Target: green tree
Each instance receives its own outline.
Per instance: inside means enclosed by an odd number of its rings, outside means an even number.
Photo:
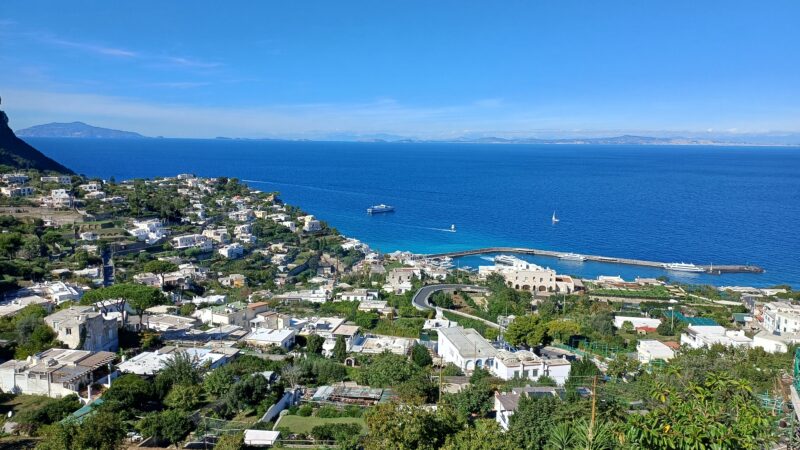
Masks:
[[[224,434],[220,436],[215,446],[214,445],[214,450],[244,450],[244,437],[242,433],[234,433],[232,434]]]
[[[467,386],[457,393],[444,395],[444,401],[452,406],[462,417],[472,419],[473,417],[478,418],[485,417],[487,413],[491,410],[494,396],[494,391],[486,382],[478,382]]]
[[[88,305],[101,301],[110,300],[116,301],[120,310],[124,308],[127,303],[139,315],[140,321],[146,309],[157,305],[166,303],[167,299],[159,289],[143,285],[123,283],[88,291],[81,299],[81,304]]]
[[[155,386],[156,392],[161,398],[175,385],[196,385],[201,384],[203,368],[201,363],[196,357],[192,357],[188,352],[182,351],[174,353],[173,357],[166,360],[160,372],[155,379]]]
[[[0,233],[0,255],[4,256],[8,258],[14,258],[18,249],[22,246],[23,242],[21,233],[15,232],[10,232],[8,233]]]
[[[411,355],[411,359],[417,366],[422,367],[429,367],[432,363],[432,358],[429,351],[427,347],[421,344],[417,343],[412,347]]]
[[[534,450],[544,449],[547,443],[550,431],[555,424],[555,416],[561,405],[561,400],[554,397],[533,397],[522,395],[519,400],[518,407],[511,419],[509,427],[509,433],[519,449]]]
[[[547,323],[547,334],[561,342],[568,342],[569,338],[580,334],[581,328],[579,323],[570,319],[560,319],[558,320],[554,320]]]
[[[768,412],[755,397],[749,384],[743,380],[731,378],[728,374],[712,372],[707,374],[701,383],[690,382],[686,389],[675,389],[673,383],[654,386],[653,396],[658,405],[644,416],[634,414],[629,416],[626,436],[628,441],[637,448],[645,448],[657,450],[682,448],[709,449],[725,448],[754,449],[768,448],[776,439]]]
[[[178,384],[173,386],[165,398],[164,404],[172,408],[181,409],[188,411],[194,410],[201,402],[202,386],[198,385],[192,385]]]
[[[455,434],[448,437],[442,450],[516,450],[518,447],[510,438],[508,434],[504,433],[496,421],[488,419],[482,419],[476,421],[473,427],[467,427]]]
[[[141,432],[143,436],[152,437],[157,441],[161,443],[174,444],[179,442],[191,431],[192,423],[185,411],[169,409],[164,411],[147,414],[136,424],[136,428]]]
[[[538,315],[523,315],[515,318],[507,328],[505,334],[505,339],[513,345],[517,346],[523,344],[531,347],[539,345],[547,341],[547,324],[543,322]]]
[[[360,373],[362,379],[362,383],[374,387],[389,387],[397,385],[409,379],[420,370],[417,366],[409,362],[406,357],[387,352],[374,356],[370,362],[364,366]]]
[[[608,363],[607,374],[618,378],[637,371],[639,367],[639,362],[636,360],[631,358],[625,354],[617,354],[614,359],[611,359]]]
[[[445,415],[443,411],[435,413],[426,408],[418,406],[404,405],[394,402],[386,402],[369,409],[365,419],[369,432],[364,442],[364,450],[383,450],[387,449],[402,450],[432,450],[440,448],[444,443],[446,437],[462,427],[462,423],[454,417]]]
[[[159,260],[154,260],[146,263],[143,268],[145,272],[149,272],[158,275],[160,278],[163,287],[164,281],[164,274],[174,272],[178,270],[178,266],[175,264],[167,261]]]
[[[229,365],[225,365],[213,370],[204,377],[203,384],[206,391],[207,392],[212,395],[218,397],[228,391],[235,382],[235,376],[234,369]]]
[[[336,361],[340,362],[344,362],[347,356],[347,352],[346,343],[344,336],[337,336],[335,344],[332,353],[332,358]]]
[[[81,423],[78,434],[74,443],[74,450],[80,450],[88,449],[97,450],[115,450],[121,448],[124,442],[126,436],[125,429],[125,425],[120,415],[115,413],[100,410],[92,416],[90,420],[86,420]]]
[[[312,354],[316,354],[318,355],[322,353],[322,347],[324,343],[325,339],[323,337],[316,334],[313,334],[309,336],[308,335],[306,348],[308,353]]]
[[[106,405],[114,405],[114,409],[124,411],[132,409],[142,410],[147,403],[153,399],[154,389],[153,384],[134,374],[124,374],[114,380],[110,387],[105,393],[103,397]]]

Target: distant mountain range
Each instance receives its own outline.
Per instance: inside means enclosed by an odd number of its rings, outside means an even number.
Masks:
[[[241,138],[221,136],[215,139],[222,140],[286,141],[332,141],[355,142],[431,143],[517,144],[626,145],[788,145],[793,146],[800,145],[800,133],[737,134],[705,133],[687,133],[686,137],[675,134],[661,137],[630,135],[606,137],[541,138],[523,137],[508,138],[491,136],[466,136],[448,139],[423,139],[384,133],[365,134],[342,132],[333,133],[313,132],[306,137],[282,138]],[[70,123],[51,123],[18,130],[17,135],[21,137],[135,139],[148,138],[138,133],[97,127],[80,122]]]
[[[5,112],[0,111],[0,165],[8,166],[17,169],[34,169],[42,171],[55,171],[60,173],[69,174],[74,172],[48,157],[16,136],[12,130],[8,125],[9,120]]]
[[[135,132],[117,130],[92,126],[82,122],[73,122],[69,123],[51,123],[33,126],[33,127],[17,130],[17,135],[21,137],[70,138],[81,138],[132,139],[145,138],[145,136]]]

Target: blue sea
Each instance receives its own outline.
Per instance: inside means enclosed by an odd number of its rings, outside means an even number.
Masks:
[[[800,148],[760,147],[434,144],[162,139],[122,140],[56,139],[30,139],[29,143],[81,174],[121,180],[137,177],[169,176],[188,172],[203,176],[238,177],[261,191],[279,191],[283,199],[325,220],[344,234],[360,239],[380,251],[406,250],[428,253],[492,246],[520,246],[619,257],[701,264],[757,264],[767,269],[765,274],[683,275],[651,269],[600,263],[576,263],[536,257],[526,258],[564,273],[592,277],[602,274],[628,277],[665,275],[692,283],[765,286],[784,283],[800,287]],[[369,216],[364,209],[379,202],[395,206],[395,213]],[[490,264],[479,257],[463,258],[458,264],[473,266]],[[561,222],[550,222],[554,210]],[[453,223],[458,232],[448,232]]]

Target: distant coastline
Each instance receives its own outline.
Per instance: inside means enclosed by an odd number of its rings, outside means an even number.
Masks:
[[[791,147],[800,146],[800,134],[793,133],[754,135],[726,138],[718,136],[699,137],[683,136],[660,137],[626,134],[608,137],[579,137],[541,138],[528,137],[508,138],[493,136],[469,137],[464,136],[450,139],[424,139],[386,134],[339,133],[331,135],[322,135],[315,137],[271,137],[255,138],[220,136],[205,138],[170,138],[174,139],[200,139],[242,141],[332,142],[404,143],[491,144],[557,145],[677,145],[734,146],[787,146]],[[16,135],[25,138],[141,139],[166,138],[163,136],[150,137],[136,132],[99,127],[80,122],[69,123],[49,123],[17,130]]]

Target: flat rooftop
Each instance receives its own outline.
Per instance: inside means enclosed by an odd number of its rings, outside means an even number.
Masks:
[[[466,329],[459,327],[452,327],[450,328],[441,328],[437,331],[440,337],[444,338],[451,342],[458,352],[463,358],[480,358],[493,357],[497,354],[497,350],[492,346],[490,342],[483,337],[475,330],[470,328]]]

